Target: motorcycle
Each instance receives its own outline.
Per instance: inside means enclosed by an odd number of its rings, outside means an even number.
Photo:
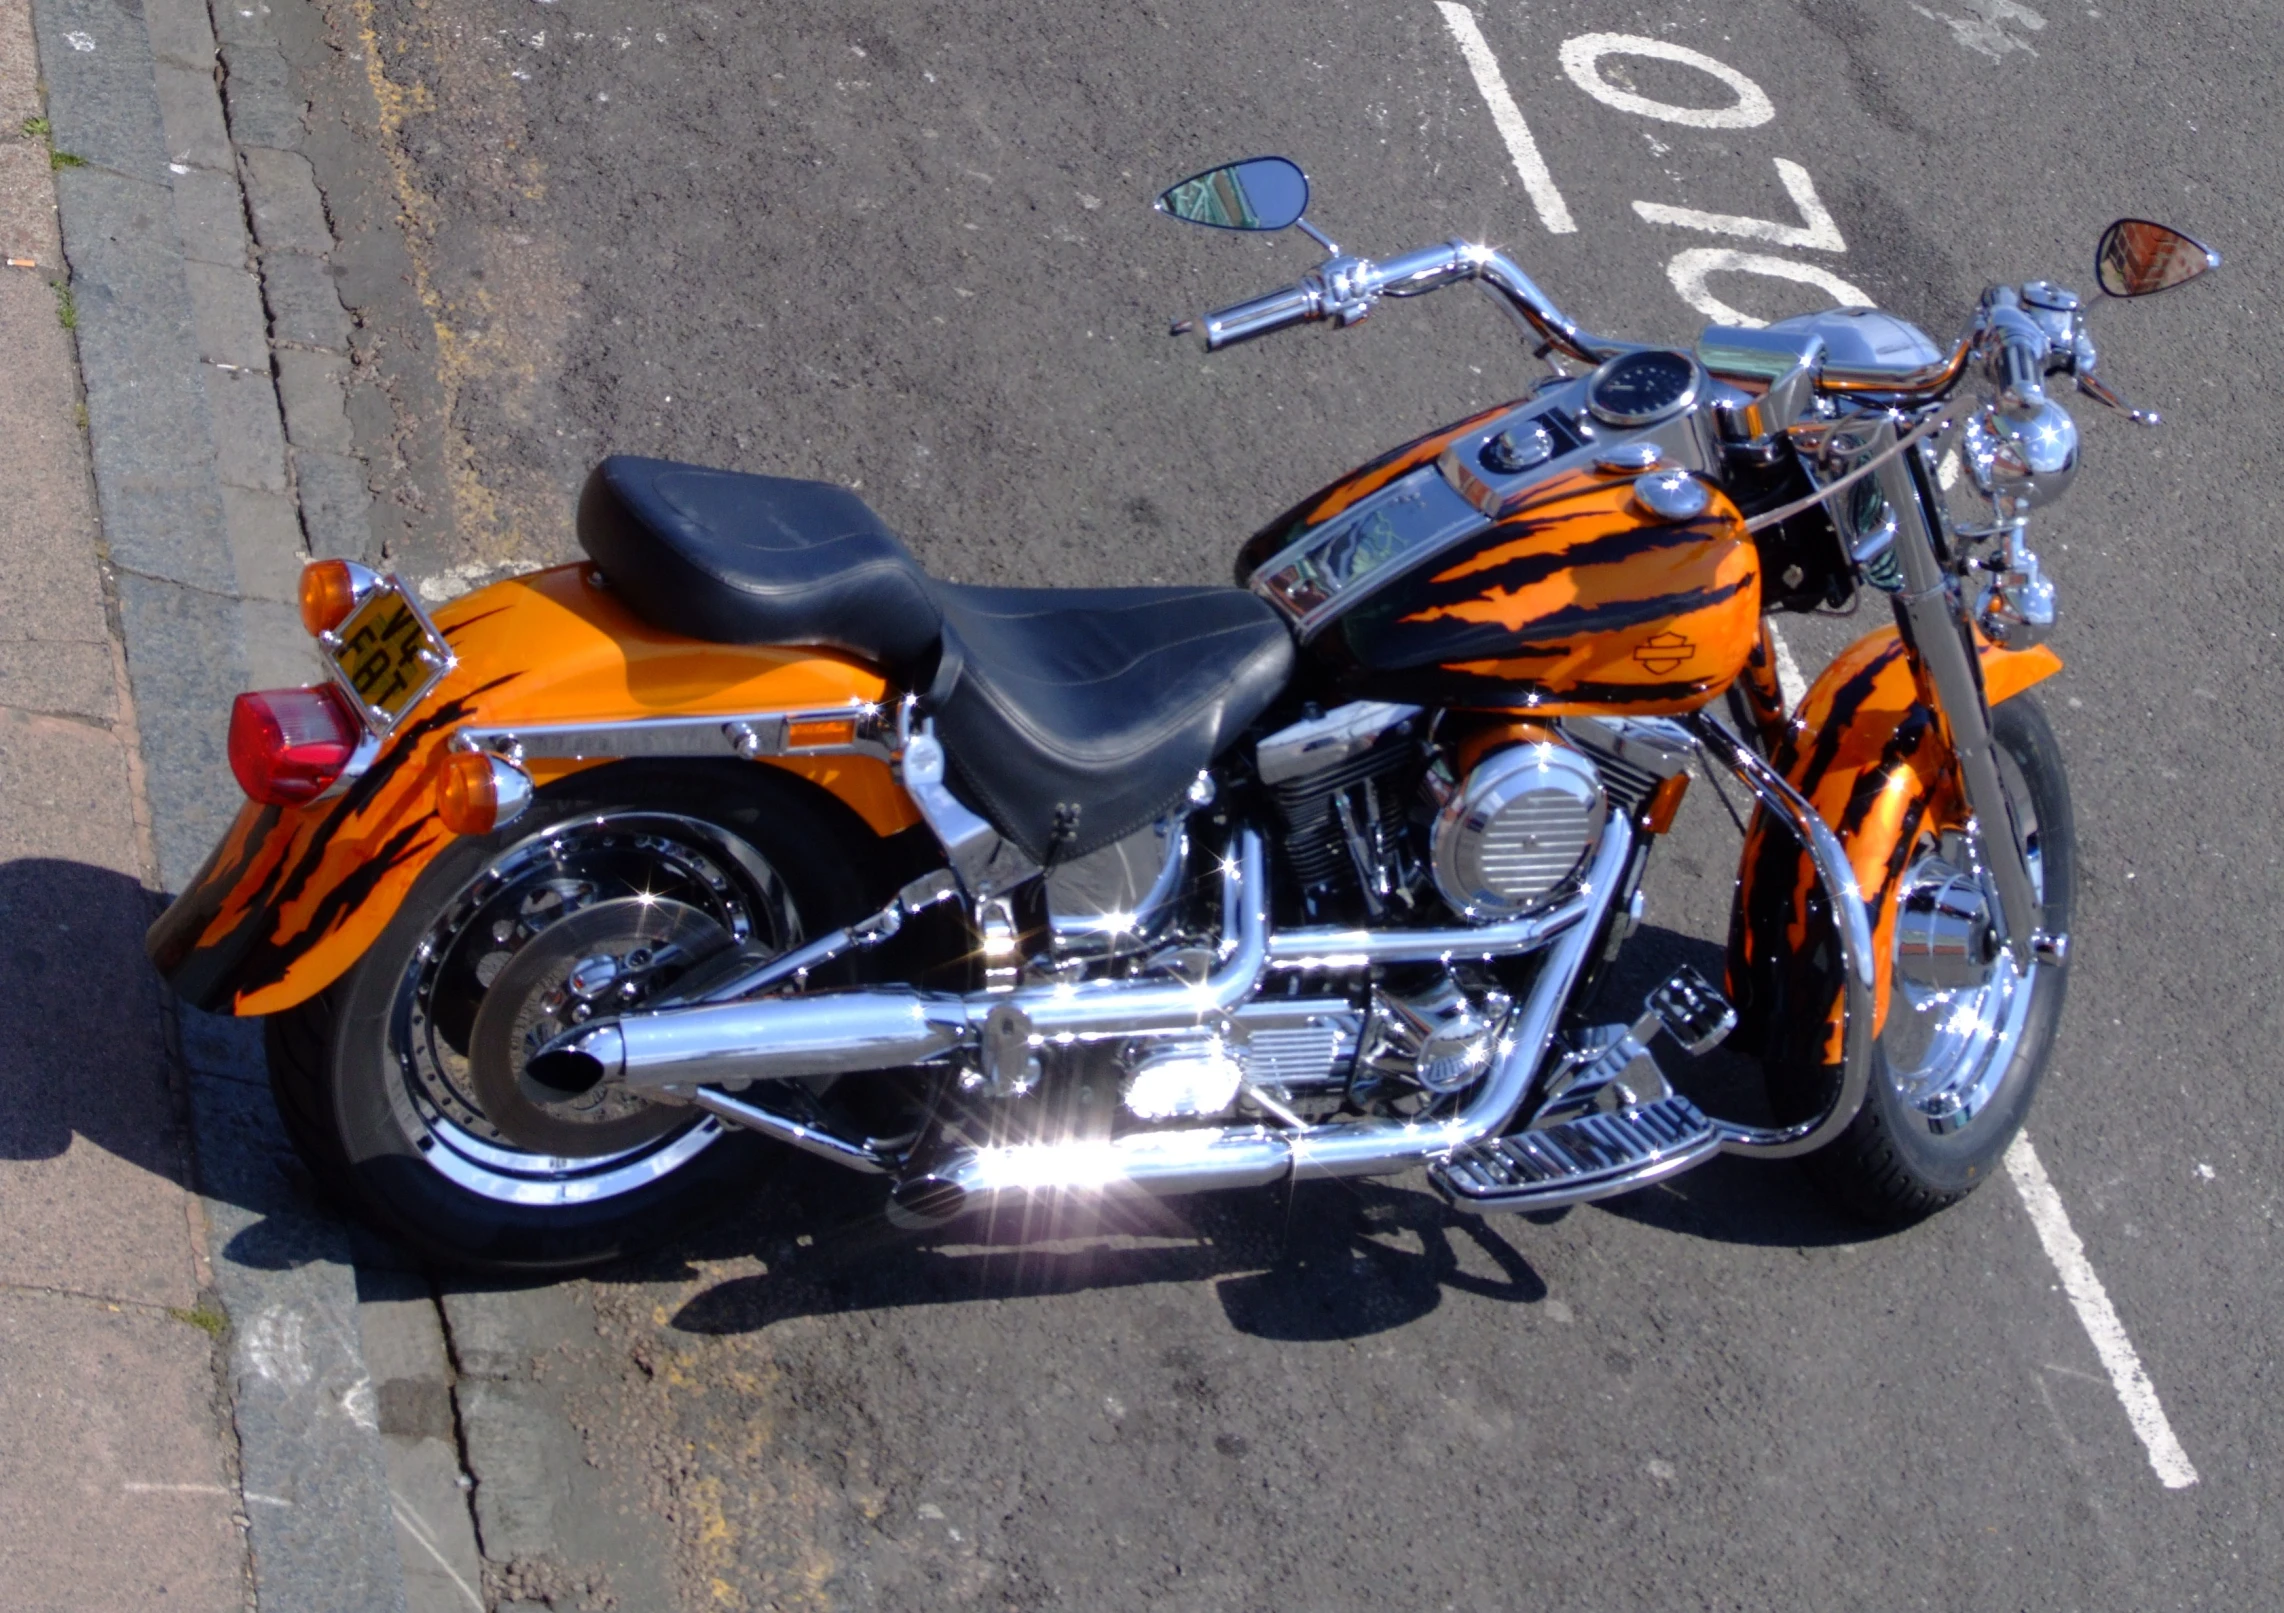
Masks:
[[[1991,288],[1948,350],[1896,316],[1860,307],[1703,332],[1689,350],[1587,333],[1501,251],[1457,241],[1378,261],[1343,255],[1308,220],[1302,170],[1264,157],[1194,175],[1158,199],[1171,218],[1225,229],[1306,231],[1330,255],[1294,286],[1175,326],[1213,351],[1311,321],[1352,326],[1383,302],[1473,283],[1511,313],[1549,370],[1523,396],[1402,445],[1293,507],[1242,547],[1235,587],[1045,590],[941,582],[845,487],[620,456],[600,463],[577,505],[584,561],[502,581],[430,611],[397,579],[342,560],[307,567],[300,604],[331,681],[237,698],[227,754],[249,801],[200,874],[149,931],[149,953],[182,1001],[263,1021],[277,1107],[315,1175],[375,1226],[432,1259],[505,1273],[577,1269],[663,1236],[805,1153],[885,1180],[887,1215],[913,1228],[1114,1193],[1168,1195],[1413,1169],[1460,1212],[1538,1211],[1633,1191],[1722,1154],[1805,1159],[1842,1201],[1879,1223],[1923,1217],[1977,1186],[2018,1129],[2045,1070],[2067,983],[2076,861],[2064,761],[2029,689],[2055,673],[2053,590],[2027,541],[2028,517],[2072,479],[2078,434],[2049,377],[2148,423],[2101,378],[2079,298],[2048,281]],[[1721,984],[1685,968],[1615,1019],[1593,1005],[1640,916],[1645,868],[1696,776],[1728,772],[1752,797]],[[1768,617],[1845,606],[1868,589],[1893,609],[1786,710]],[[2123,219],[2099,243],[2101,290],[2143,296],[2218,266],[2218,256],[2166,226]],[[1665,1072],[1733,1034],[1766,1072],[1766,1117],[1708,1115]],[[1950,445],[1989,519],[1955,521],[1940,485]]]

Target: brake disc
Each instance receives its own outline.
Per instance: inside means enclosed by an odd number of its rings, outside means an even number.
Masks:
[[[581,1023],[635,1010],[699,961],[733,945],[728,932],[703,911],[678,902],[630,897],[594,904],[543,929],[499,971],[482,998],[469,1041],[470,1079],[485,1116],[515,1146],[564,1158],[592,1157],[638,1147],[683,1123],[688,1109],[630,1092],[613,1080],[583,1090],[567,1091],[538,1082],[528,1074],[529,1060],[544,1045]]]

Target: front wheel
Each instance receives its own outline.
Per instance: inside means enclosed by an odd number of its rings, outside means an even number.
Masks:
[[[1989,1177],[2021,1126],[2048,1064],[2067,985],[2067,961],[2020,966],[1988,940],[1995,900],[1967,864],[1960,835],[1928,824],[1919,831],[1900,883],[1889,957],[1893,982],[1888,1013],[1875,1045],[1867,1097],[1851,1127],[1803,1162],[1820,1186],[1857,1214],[1879,1224],[1909,1223],[1953,1203]],[[2046,932],[2065,937],[2071,925],[2075,878],[2074,828],[2062,756],[2042,710],[2027,696],[2016,696],[1992,712],[1999,773],[2022,836]],[[1771,1100],[1782,1113],[1804,1114],[1834,1088],[1837,1071],[1779,1055],[1768,1061]]]
[[[529,1051],[579,1019],[638,1006],[702,958],[736,944],[780,952],[861,912],[855,829],[795,782],[748,764],[664,766],[620,763],[542,790],[522,818],[490,836],[460,840],[435,859],[378,940],[340,983],[266,1025],[272,1086],[289,1133],[316,1173],[372,1225],[437,1263],[503,1274],[562,1272],[597,1264],[659,1239],[734,1201],[777,1160],[773,1145],[692,1108],[608,1088],[571,1094],[546,1088],[524,1070]]]

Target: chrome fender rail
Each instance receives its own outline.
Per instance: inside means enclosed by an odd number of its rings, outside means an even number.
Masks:
[[[1715,720],[1700,712],[1684,720],[1705,751],[1730,769],[1774,813],[1783,818],[1806,847],[1831,906],[1843,953],[1845,1027],[1841,1084],[1831,1105],[1821,1117],[1784,1128],[1756,1127],[1715,1119],[1724,1151],[1774,1158],[1803,1155],[1823,1146],[1851,1123],[1862,1106],[1868,1085],[1873,1035],[1875,965],[1870,917],[1843,845],[1808,801],[1773,767]]]

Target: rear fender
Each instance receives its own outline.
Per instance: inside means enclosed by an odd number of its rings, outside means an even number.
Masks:
[[[1953,824],[1964,821],[1952,763],[1897,629],[1890,625],[1855,642],[1820,675],[1787,727],[1771,761],[1817,810],[1844,847],[1870,913],[1875,943],[1875,1033],[1884,1024],[1890,999],[1892,944],[1899,884],[1924,823]],[[1799,1056],[1829,1065],[1840,1063],[1844,1029],[1836,935],[1808,856],[1784,824],[1756,810],[1742,853],[1729,945],[1728,984],[1742,1024],[1772,1050],[1785,1037]],[[2062,669],[2059,657],[2044,647],[2009,651],[1976,638],[1986,698],[1993,707]]]
[[[632,616],[584,567],[573,564],[495,584],[436,610],[435,623],[454,648],[456,666],[342,794],[296,808],[246,804],[220,846],[146,937],[151,956],[180,998],[205,1010],[258,1016],[293,1007],[338,979],[385,928],[424,869],[454,837],[435,815],[436,791],[452,735],[457,729],[741,713],[883,701],[890,694],[882,675],[857,661],[817,650],[704,643],[665,633]],[[879,835],[893,834],[921,820],[885,762],[864,754],[767,758],[833,794]],[[541,787],[607,759],[531,759],[527,770]]]

